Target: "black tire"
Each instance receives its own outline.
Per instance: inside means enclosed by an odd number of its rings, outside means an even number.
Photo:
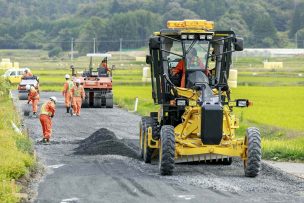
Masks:
[[[111,99],[107,98],[106,101],[106,108],[113,108],[113,99]]]
[[[251,127],[247,129],[247,134],[245,138],[245,143],[247,146],[246,154],[247,160],[244,161],[244,168],[245,176],[250,177],[256,177],[259,173],[261,169],[261,159],[262,155],[261,144],[261,138],[260,133],[258,128]]]
[[[154,150],[153,148],[149,148],[148,143],[148,129],[149,127],[153,127],[154,123],[154,119],[150,117],[145,117],[145,122],[144,129],[145,131],[144,135],[144,139],[143,144],[144,142],[143,151],[143,158],[145,163],[151,163],[152,157],[152,153],[153,155]]]
[[[82,107],[83,108],[88,108],[89,106],[89,98],[85,98],[85,100],[83,100]]]
[[[92,105],[96,108],[101,108],[102,107],[102,103],[101,98],[97,97],[95,97],[94,100],[94,105]]]
[[[174,127],[170,125],[164,125],[163,127],[162,125],[160,136],[161,143],[159,151],[159,166],[160,174],[163,175],[172,175],[175,165],[175,159],[174,161],[175,155],[175,142]]]

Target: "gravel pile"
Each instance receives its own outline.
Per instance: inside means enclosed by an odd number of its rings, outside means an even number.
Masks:
[[[125,140],[119,140],[112,131],[110,131],[104,128],[101,128],[95,132],[90,136],[82,141],[80,143],[78,147],[74,149],[74,154],[85,155],[118,155],[125,156],[133,158],[138,158],[138,155],[135,150],[134,150],[127,145]]]

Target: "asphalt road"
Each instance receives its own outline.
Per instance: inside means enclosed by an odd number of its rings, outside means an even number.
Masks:
[[[56,96],[59,100],[57,107],[57,112],[53,120],[53,135],[51,145],[43,145],[38,142],[42,139],[42,130],[38,118],[25,117],[24,122],[35,145],[37,156],[46,169],[42,178],[37,182],[32,182],[31,189],[36,193],[31,201],[38,202],[187,202],[290,202],[304,202],[304,180],[284,173],[263,163],[263,168],[259,176],[255,178],[248,178],[244,176],[242,164],[237,159],[229,166],[206,164],[176,164],[174,175],[165,177],[159,175],[157,164],[144,164],[140,159],[117,155],[74,155],[74,149],[78,147],[80,142],[101,128],[105,128],[115,133],[117,138],[125,140],[134,150],[138,150],[136,145],[138,137],[138,128],[139,116],[118,108],[108,109],[82,109],[81,117],[72,117],[65,113],[62,96],[58,93],[50,93],[42,92],[41,97],[41,103],[51,96]],[[15,100],[16,106],[22,111],[27,102]],[[13,92],[14,98],[17,92]]]

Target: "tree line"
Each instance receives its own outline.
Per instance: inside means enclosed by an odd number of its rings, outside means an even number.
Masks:
[[[304,11],[304,2],[297,0],[258,0],[254,1],[248,0],[177,0],[173,1],[167,0],[129,0],[123,1],[113,0],[9,0],[0,0],[0,49],[45,49],[56,53],[71,50],[71,39],[73,39],[73,48],[81,53],[90,52],[92,45],[92,39],[96,40],[96,46],[99,51],[119,50],[119,40],[136,40],[140,42],[130,44],[128,48],[138,48],[144,46],[147,39],[153,32],[165,28],[167,20],[200,19],[214,20],[217,30],[232,30],[244,38],[246,47],[294,47],[297,39],[298,47],[304,47]]]

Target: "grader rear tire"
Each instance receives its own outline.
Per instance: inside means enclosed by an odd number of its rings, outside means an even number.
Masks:
[[[175,142],[174,127],[170,125],[163,125],[161,129],[161,138],[160,136],[161,143],[159,151],[159,166],[160,174],[163,175],[172,175],[175,165],[175,159],[174,161],[175,155]]]
[[[145,117],[144,128],[144,132],[143,130],[144,134],[143,133],[144,137],[144,141],[143,144],[144,142],[143,153],[143,158],[145,163],[151,163],[152,157],[152,156],[154,149],[150,148],[149,149],[148,142],[148,129],[149,127],[153,127],[154,120],[152,119],[154,118],[149,117]]]
[[[260,134],[259,129],[252,127],[247,129],[247,134],[245,138],[245,142],[247,146],[246,154],[247,160],[244,161],[244,166],[245,176],[250,177],[256,177],[259,173],[261,169],[261,159],[262,155],[261,146],[261,138]]]

